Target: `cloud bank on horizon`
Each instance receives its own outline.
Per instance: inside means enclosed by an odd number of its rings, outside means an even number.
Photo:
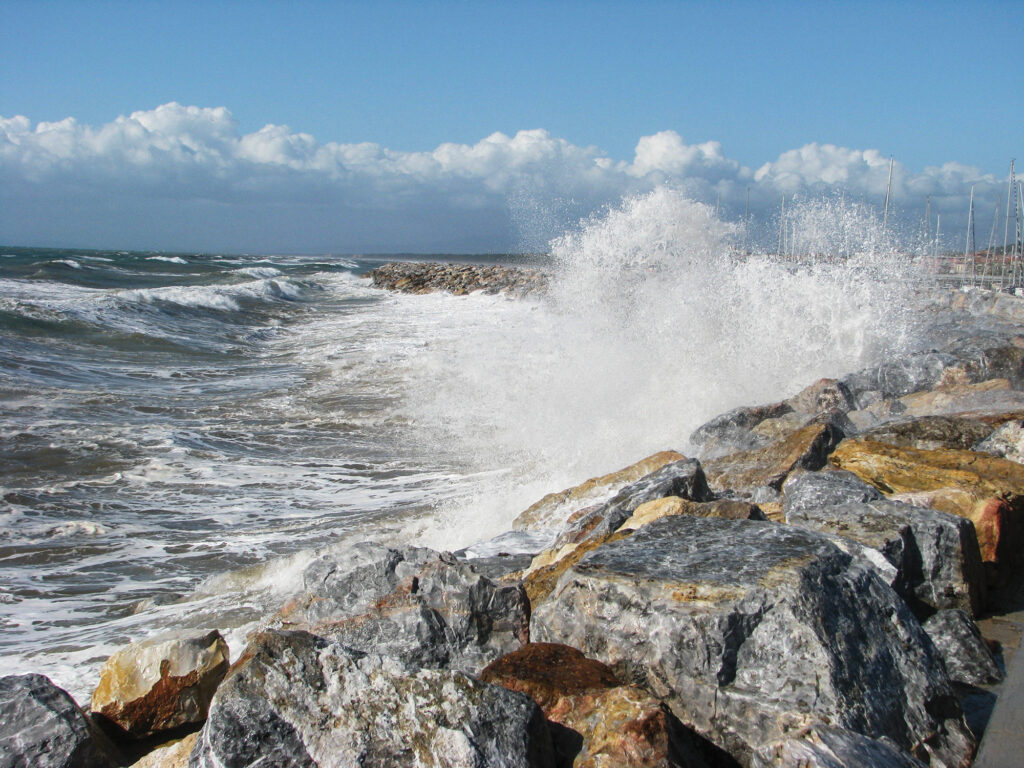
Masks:
[[[493,134],[471,145],[446,143],[429,152],[401,152],[370,143],[319,143],[314,137],[276,124],[242,135],[229,109],[186,106],[171,102],[94,128],[72,119],[34,124],[26,117],[0,118],[0,242],[15,245],[272,252],[465,252],[538,250],[578,219],[626,196],[665,184],[708,204],[720,203],[723,218],[740,220],[749,199],[752,219],[768,222],[778,211],[782,197],[840,194],[881,207],[886,192],[890,159],[881,152],[813,143],[787,152],[753,170],[728,157],[717,141],[689,145],[672,129],[639,138],[632,161],[614,160],[595,147],[580,147],[540,129]],[[891,191],[895,209],[907,222],[920,222],[930,196],[932,214],[942,214],[944,231],[963,231],[971,186],[975,185],[979,246],[1007,182],[956,161],[914,173],[896,160]]]

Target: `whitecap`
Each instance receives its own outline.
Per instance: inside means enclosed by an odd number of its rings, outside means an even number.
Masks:
[[[272,267],[248,267],[234,270],[236,274],[240,274],[256,278],[270,278],[278,276],[282,274],[280,270]]]
[[[147,260],[160,261],[177,264],[187,264],[188,262],[184,259],[180,257],[153,256],[151,257],[147,257]]]

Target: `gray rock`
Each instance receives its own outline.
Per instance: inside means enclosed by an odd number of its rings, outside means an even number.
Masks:
[[[923,627],[928,634],[945,663],[947,673],[954,682],[972,686],[990,685],[1000,682],[1003,676],[990,649],[985,642],[978,628],[967,613],[961,610],[947,610],[937,612],[923,623]]]
[[[395,658],[360,653],[303,632],[268,631],[256,637],[218,690],[189,763],[192,768],[241,768],[245,766],[314,766],[324,768],[431,766],[490,766],[494,768],[518,768],[554,766],[548,727],[537,705],[526,696],[452,671],[408,668]]]
[[[621,678],[645,686],[668,703],[680,720],[738,758],[749,762],[754,752],[807,727],[831,724],[874,739],[889,738],[901,749],[927,755],[933,766],[963,766],[969,759],[975,746],[938,653],[906,605],[871,569],[861,567],[821,535],[781,524],[677,516],[659,519],[627,538],[596,548],[563,574],[551,596],[533,615],[534,640],[569,644],[612,666]]]
[[[698,502],[711,501],[714,497],[709,488],[699,460],[685,459],[670,463],[622,488],[607,502],[595,505],[563,529],[555,543],[555,548],[611,533],[619,529],[640,505],[650,501],[671,496]]]
[[[992,427],[978,420],[950,416],[926,416],[917,419],[888,423],[865,432],[860,436],[865,439],[887,443],[902,447],[910,447],[927,450],[946,449],[970,450],[974,445],[992,433]]]
[[[689,437],[689,441],[697,450],[700,457],[704,459],[715,458],[739,451],[749,450],[763,446],[768,442],[767,438],[755,434],[751,431],[762,421],[781,417],[792,412],[793,408],[787,403],[782,402],[760,406],[736,408],[714,418],[697,428]]]
[[[363,651],[394,655],[408,664],[439,668],[453,668],[475,674],[497,657],[516,649],[529,640],[529,603],[522,585],[499,585],[476,571],[471,562],[460,560],[453,555],[420,548],[395,549],[364,543],[343,561],[338,558],[323,558],[311,564],[304,575],[306,594],[284,607],[280,617],[285,628],[305,629]]]
[[[843,729],[819,727],[801,737],[789,739],[762,749],[755,754],[751,764],[752,768],[788,768],[795,766],[802,768],[885,768],[925,768],[923,763],[884,740],[875,740]]]
[[[1024,420],[1012,420],[1004,423],[987,437],[974,446],[974,450],[985,452],[1020,463],[1024,463]]]
[[[107,739],[99,732],[68,693],[52,683],[48,677],[37,674],[0,677],[0,768],[107,768],[118,764]]]
[[[833,506],[849,502],[868,502],[884,498],[882,493],[850,471],[827,469],[815,472],[798,473],[790,477],[783,487],[783,512],[794,513],[827,506]]]
[[[830,472],[804,474],[788,484],[783,503],[786,524],[852,540],[880,552],[896,571],[891,585],[920,617],[937,610],[959,608],[977,614],[984,603],[985,580],[974,525],[967,519],[931,509],[883,499],[878,493],[850,473]],[[835,503],[845,496],[867,500]]]
[[[924,352],[889,361],[878,366],[862,370],[845,376],[841,381],[850,393],[858,408],[862,408],[882,398],[897,398],[907,394],[931,388],[940,381],[945,370],[957,364],[958,358],[954,355],[935,352]]]

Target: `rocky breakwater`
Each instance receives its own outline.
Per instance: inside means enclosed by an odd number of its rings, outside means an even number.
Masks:
[[[391,262],[370,271],[367,275],[378,288],[416,294],[444,291],[459,295],[481,292],[488,294],[505,294],[518,297],[544,292],[547,287],[547,275],[539,269],[495,265],[413,262]]]
[[[366,544],[312,561],[297,593],[240,649],[225,675],[218,636],[206,634],[134,645],[107,663],[122,685],[101,681],[89,714],[38,675],[1,680],[0,765],[116,765],[163,739],[170,743],[146,755],[138,765],[241,766],[650,766],[965,767],[971,763],[985,718],[965,717],[963,705],[1002,677],[1002,657],[980,634],[974,620],[1020,599],[1024,586],[1020,557],[1024,396],[1024,339],[1015,323],[947,316],[941,339],[926,349],[838,379],[821,380],[783,401],[738,408],[711,420],[690,437],[690,457],[667,450],[543,499],[521,514],[501,541],[526,556],[490,558]]]

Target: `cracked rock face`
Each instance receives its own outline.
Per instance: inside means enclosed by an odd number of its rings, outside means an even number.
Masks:
[[[97,730],[68,693],[51,682],[47,677],[37,674],[0,677],[0,768],[110,768],[117,764],[108,754],[106,740]]]
[[[829,724],[875,739],[886,737],[901,749],[937,766],[966,766],[975,746],[939,656],[905,603],[871,570],[860,566],[822,535],[774,523],[681,517],[659,519],[625,539],[609,543],[588,554],[562,576],[551,596],[533,615],[534,640],[567,643],[610,665],[621,678],[646,687],[668,703],[680,720],[747,763],[754,752],[806,727]]]
[[[315,766],[319,768],[479,766],[498,768],[554,767],[550,737],[541,711],[528,697],[450,670],[411,669],[394,658],[360,653],[304,632],[267,631],[255,638],[219,689],[190,760],[190,768],[240,768],[244,766]]]
[[[805,473],[787,484],[783,505],[787,524],[849,539],[877,551],[891,564],[896,573],[886,579],[919,615],[938,610],[958,608],[977,614],[983,605],[985,578],[974,528],[968,520],[943,512],[884,499],[874,488],[847,472]]]
[[[305,629],[362,651],[396,656],[408,664],[438,668],[455,668],[474,675],[493,659],[516,649],[529,639],[529,603],[522,585],[502,586],[476,572],[470,564],[451,555],[422,548],[393,549],[375,544],[361,544],[343,558],[322,558],[309,566],[303,578],[307,593],[285,606],[280,616],[286,628]]]

